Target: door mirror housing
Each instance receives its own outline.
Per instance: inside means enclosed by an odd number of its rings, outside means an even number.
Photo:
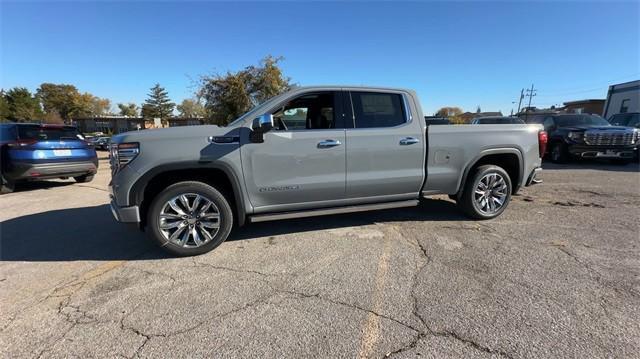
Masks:
[[[257,132],[264,133],[265,133],[273,129],[274,125],[273,115],[271,114],[264,114],[259,117],[255,119],[252,125],[252,129]]]

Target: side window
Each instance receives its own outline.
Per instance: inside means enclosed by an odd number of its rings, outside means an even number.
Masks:
[[[544,120],[543,125],[545,129],[548,129],[553,127],[554,125],[554,121],[552,117],[546,117]]]
[[[380,93],[370,92],[351,92],[351,98],[353,106],[355,119],[355,128],[375,128],[392,127],[400,125],[406,122],[406,117],[401,94]]]
[[[621,104],[620,111],[618,112],[623,113],[627,113],[628,111],[628,110],[630,99],[624,99]]]
[[[284,131],[289,130],[324,129],[340,128],[342,126],[336,126],[336,110],[335,103],[337,95],[335,92],[322,92],[320,93],[306,94],[292,100],[287,103],[273,112],[274,121],[276,130]]]

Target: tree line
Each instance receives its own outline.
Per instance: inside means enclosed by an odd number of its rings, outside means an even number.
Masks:
[[[115,112],[110,99],[99,97],[87,92],[81,92],[74,85],[64,84],[42,83],[34,93],[23,87],[16,87],[6,90],[0,90],[0,121],[24,122],[69,123],[75,118],[117,115],[150,119],[160,118],[162,121],[175,116],[176,110],[179,117],[196,118],[203,118],[206,122],[221,125],[225,125],[261,102],[286,91],[291,87],[290,79],[284,75],[279,65],[283,57],[274,57],[269,55],[262,59],[259,64],[246,67],[240,71],[200,76],[192,99],[184,99],[179,105],[172,102],[166,89],[157,83],[150,90],[144,102],[139,105],[132,103],[117,103]]]

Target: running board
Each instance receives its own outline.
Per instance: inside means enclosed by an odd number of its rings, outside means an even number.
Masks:
[[[299,218],[347,213],[370,211],[417,206],[420,202],[417,200],[407,200],[405,201],[401,201],[381,203],[370,204],[351,206],[326,208],[288,212],[274,213],[254,215],[249,217],[250,222],[252,223],[276,220]]]

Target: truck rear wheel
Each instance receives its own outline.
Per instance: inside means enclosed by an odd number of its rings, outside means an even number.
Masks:
[[[475,172],[471,174],[466,183],[462,194],[459,199],[458,204],[465,213],[471,218],[484,220],[494,218],[500,215],[506,208],[509,203],[511,197],[512,185],[509,176],[503,168],[493,165],[485,165],[477,168]]]
[[[231,208],[225,197],[215,188],[205,183],[193,181],[178,182],[168,187],[155,197],[149,208],[147,215],[148,233],[163,249],[174,255],[181,256],[190,256],[209,252],[226,240],[232,228],[233,216]]]

